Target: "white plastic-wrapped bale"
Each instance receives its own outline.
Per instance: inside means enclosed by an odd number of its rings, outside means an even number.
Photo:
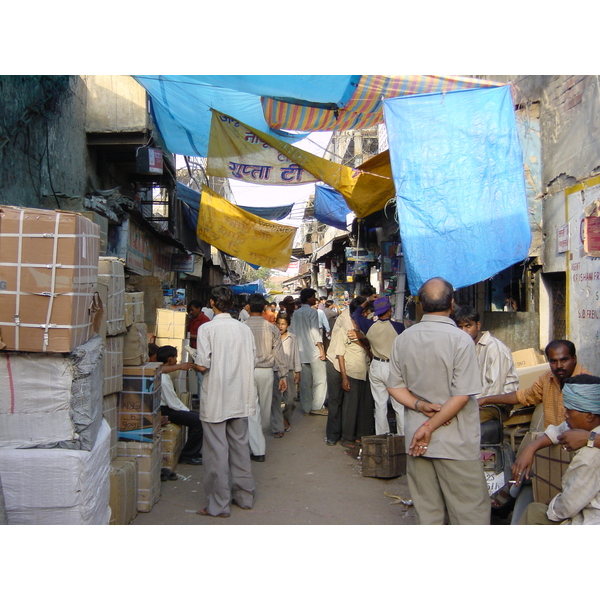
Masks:
[[[102,422],[103,353],[104,345],[100,336],[95,336],[68,354],[0,352],[0,447],[25,448],[60,448],[80,450],[92,450]]]
[[[94,446],[91,451],[71,450],[57,448],[47,449],[24,449],[0,448],[0,476],[2,481],[8,524],[21,525],[108,525],[110,518],[109,498],[110,494],[109,465],[110,427],[103,421]]]

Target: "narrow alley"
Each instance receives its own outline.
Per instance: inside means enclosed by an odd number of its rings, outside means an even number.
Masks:
[[[331,447],[325,444],[325,432],[326,418],[322,416],[304,416],[299,409],[294,414],[291,430],[280,440],[268,435],[265,463],[251,462],[256,485],[255,504],[253,510],[244,510],[232,505],[231,517],[227,519],[198,516],[195,512],[206,505],[202,482],[203,466],[179,465],[177,470],[180,476],[179,480],[162,482],[160,501],[147,513],[139,513],[131,525],[404,525],[415,524],[414,509],[399,502],[398,496],[405,500],[410,498],[405,475],[390,479],[364,477],[355,453],[339,445]]]

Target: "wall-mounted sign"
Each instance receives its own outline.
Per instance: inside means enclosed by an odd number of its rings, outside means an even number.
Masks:
[[[136,152],[136,169],[138,173],[145,174],[163,174],[163,155],[161,150],[149,147],[139,147]]]
[[[569,224],[568,222],[563,225],[557,229],[557,252],[562,253],[566,252],[570,249],[569,236]]]
[[[171,255],[171,270],[175,272],[192,272],[194,269],[194,255],[185,253],[179,253]]]

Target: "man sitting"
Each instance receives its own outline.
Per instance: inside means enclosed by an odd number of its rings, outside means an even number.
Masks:
[[[566,422],[555,429],[578,429],[590,432],[587,445],[576,451],[571,462],[562,479],[562,492],[553,498],[548,505],[536,502],[529,504],[519,524],[573,524],[577,525],[600,524],[600,452],[596,445],[596,438],[600,432],[600,378],[589,375],[581,375],[565,380],[563,388],[563,401],[565,408]]]
[[[179,462],[192,465],[202,465],[202,457],[201,453],[203,440],[203,429],[198,412],[189,410],[181,401],[176,393],[170,376],[163,372],[161,378],[161,412],[163,416],[167,416],[170,422],[182,426],[188,426],[188,439],[181,453]],[[168,367],[177,365],[177,347],[166,345],[159,347],[157,354],[157,361]]]

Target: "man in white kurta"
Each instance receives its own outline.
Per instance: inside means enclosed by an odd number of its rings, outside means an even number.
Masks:
[[[196,369],[204,372],[200,416],[204,429],[203,461],[204,465],[204,486],[208,505],[197,513],[218,517],[229,517],[232,502],[245,509],[252,508],[255,490],[251,467],[248,434],[248,417],[255,412],[254,368],[255,364],[255,348],[253,335],[249,328],[233,318],[227,311],[233,306],[233,293],[225,286],[218,286],[211,291],[209,301],[216,317],[199,329],[197,341]]]

